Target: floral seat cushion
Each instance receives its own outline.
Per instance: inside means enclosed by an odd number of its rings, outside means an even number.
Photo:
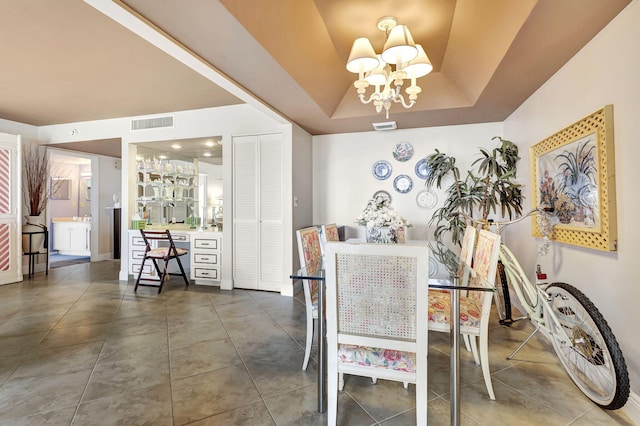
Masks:
[[[415,364],[416,360],[415,353],[405,352],[387,349],[383,349],[360,346],[341,344],[338,350],[338,356],[341,363],[351,364],[372,367],[391,369],[396,371],[415,372]]]
[[[167,255],[169,248],[170,247],[161,247],[150,250],[146,255],[147,257],[156,258],[165,258]],[[179,256],[183,255],[189,252],[187,249],[180,248],[176,248],[178,257]]]
[[[448,324],[450,315],[450,294],[447,292],[429,290],[429,304],[428,321],[435,323]],[[464,296],[460,296],[460,325],[463,326],[478,328],[480,323],[481,310],[474,299]]]

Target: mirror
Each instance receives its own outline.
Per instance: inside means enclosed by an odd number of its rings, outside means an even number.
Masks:
[[[69,200],[71,193],[71,179],[58,177],[51,177],[50,190],[50,198],[53,200]]]

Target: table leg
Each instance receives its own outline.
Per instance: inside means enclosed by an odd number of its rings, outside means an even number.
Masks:
[[[451,425],[460,426],[460,383],[459,368],[460,364],[459,353],[460,323],[460,295],[458,290],[450,290],[450,342],[451,346],[450,351],[450,386],[451,400],[450,407]],[[454,281],[454,285],[458,285],[457,278]]]
[[[325,413],[327,409],[326,382],[326,333],[324,301],[325,299],[325,282],[323,280],[318,282],[318,413]]]

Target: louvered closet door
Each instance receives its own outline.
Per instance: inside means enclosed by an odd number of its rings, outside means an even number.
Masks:
[[[5,284],[22,281],[21,250],[21,207],[20,180],[20,136],[0,133],[0,284]]]
[[[260,190],[259,199],[259,219],[260,259],[259,290],[281,291],[283,278],[282,273],[283,252],[282,229],[283,223],[282,198],[283,177],[282,164],[282,134],[273,134],[271,135],[263,135],[259,137],[259,186]]]
[[[250,289],[258,289],[258,162],[258,138],[254,136],[233,137],[233,281],[234,287]]]

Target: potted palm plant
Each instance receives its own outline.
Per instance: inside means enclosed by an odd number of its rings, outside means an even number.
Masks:
[[[460,244],[466,224],[463,218],[455,213],[462,213],[486,221],[491,213],[497,213],[499,208],[501,216],[512,217],[521,213],[523,198],[520,184],[515,181],[518,159],[518,147],[512,142],[495,136],[492,140],[499,140],[499,145],[491,150],[480,148],[480,157],[472,163],[472,168],[463,175],[456,165],[456,158],[436,150],[426,158],[428,168],[425,186],[441,188],[447,175],[454,181],[445,188],[446,198],[443,205],[434,212],[429,223],[435,225],[434,237],[440,241],[445,234],[449,233],[453,243]]]

